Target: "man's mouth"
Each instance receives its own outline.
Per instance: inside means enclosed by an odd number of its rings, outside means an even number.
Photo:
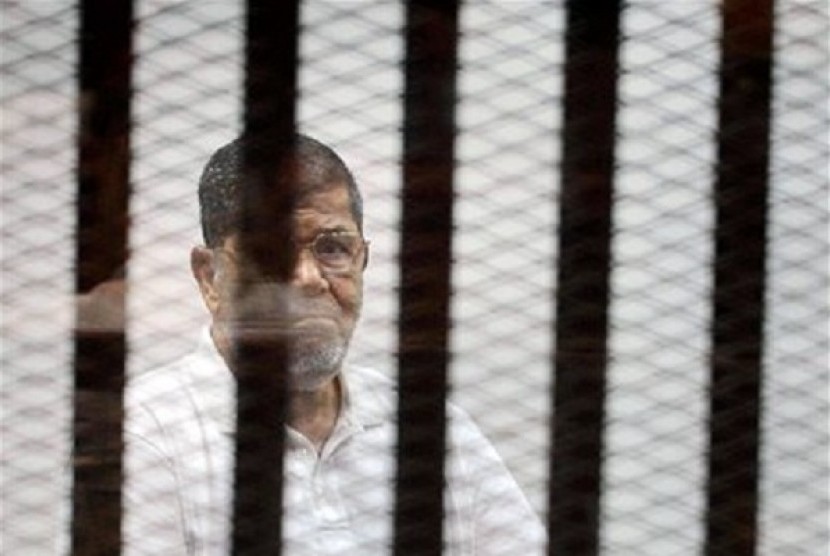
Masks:
[[[232,321],[232,326],[236,331],[244,333],[256,333],[282,335],[287,337],[328,336],[336,334],[338,330],[337,321],[330,316],[314,315],[307,315],[298,317],[284,318],[265,317],[251,318],[237,318]]]

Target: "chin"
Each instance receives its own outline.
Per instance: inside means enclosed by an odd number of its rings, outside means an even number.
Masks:
[[[288,372],[289,386],[291,390],[308,392],[316,390],[323,386],[339,373],[347,352],[348,342],[343,336],[332,330],[290,328],[269,326],[230,326],[226,324],[214,326],[215,338],[220,346],[230,346],[248,343],[265,345],[274,343],[288,346]]]
[[[323,346],[296,346],[290,355],[289,370],[290,390],[308,392],[316,390],[323,386],[339,374],[346,352],[346,347],[343,343],[331,342]]]

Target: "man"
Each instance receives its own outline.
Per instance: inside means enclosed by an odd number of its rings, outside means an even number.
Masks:
[[[284,473],[283,554],[387,554],[393,533],[396,422],[396,391],[389,375],[361,367],[344,367],[344,359],[362,306],[362,278],[369,251],[362,233],[362,200],[350,171],[331,149],[307,136],[297,136],[290,158],[294,201],[288,225],[293,242],[277,247],[293,249],[293,271],[288,278],[278,278],[243,254],[238,228],[242,187],[242,144],[238,140],[218,150],[206,166],[198,187],[205,245],[192,249],[191,267],[212,322],[196,352],[180,361],[142,376],[129,387],[127,399],[127,478],[125,490],[125,550],[127,554],[227,554],[229,550],[235,431],[234,347],[242,340],[278,337],[286,347],[287,404]],[[445,504],[446,555],[507,555],[541,553],[544,537],[540,523],[491,445],[462,411],[450,405]]]

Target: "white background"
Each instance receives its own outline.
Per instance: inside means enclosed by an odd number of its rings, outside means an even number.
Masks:
[[[631,1],[624,15],[611,312],[611,337],[602,546],[606,554],[688,554],[700,551],[703,529],[713,208],[711,198],[720,21],[716,2],[699,0]],[[518,1],[468,1],[463,9],[459,83],[456,222],[452,346],[452,399],[471,413],[497,447],[542,517],[546,503],[551,343],[555,290],[564,14],[560,2]],[[3,552],[10,554],[50,554],[66,522],[59,510],[70,480],[66,465],[70,436],[76,72],[77,12],[69,1],[38,0],[27,3],[3,2],[2,89],[2,424]],[[827,554],[827,173],[828,9],[821,1],[779,0],[772,171],[761,515],[761,554]],[[188,251],[200,239],[194,188],[209,154],[239,132],[242,28],[240,8],[231,2],[147,0],[137,3],[131,250],[129,273],[129,371],[132,375],[188,352],[206,318],[188,271]],[[313,0],[303,10],[300,128],[335,147],[352,168],[365,193],[367,234],[373,242],[363,321],[355,340],[351,358],[395,375],[398,228],[400,196],[402,11],[396,2]]]

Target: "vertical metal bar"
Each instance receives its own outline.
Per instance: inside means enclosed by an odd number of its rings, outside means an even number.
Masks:
[[[603,425],[606,382],[612,192],[613,187],[620,9],[620,0],[574,0],[567,3],[566,51],[561,210],[560,215],[555,367],[553,423],[548,522],[550,534],[548,552],[552,555],[597,555],[599,524]]]
[[[715,191],[716,216],[711,375],[711,392],[706,555],[750,556],[756,552],[758,493],[765,280],[773,43],[773,0],[727,0],[722,5],[723,31],[720,78],[718,157]]]
[[[76,272],[76,294],[97,295],[96,287],[116,277],[126,267],[127,253],[130,149],[130,115],[133,5],[131,1],[84,0],[80,6],[79,119]],[[86,328],[80,310],[76,316],[74,352],[73,474],[71,539],[72,553],[76,555],[119,554],[121,547],[121,511],[123,398],[126,342],[123,327],[105,330]],[[123,314],[123,296],[112,301]]]
[[[438,555],[442,553],[443,499],[449,328],[450,329],[451,259],[456,84],[459,1],[411,1],[407,3],[406,19],[405,104],[403,177],[400,311],[399,319],[399,392],[396,503],[394,553],[398,555]]]
[[[284,164],[292,150],[295,130],[299,28],[299,1],[274,2],[249,0],[247,4],[243,150],[245,185],[242,189],[243,209],[240,238],[241,248],[263,268],[273,269],[280,278],[289,277],[294,264],[292,250],[283,247],[291,244],[290,218],[293,206],[293,188],[291,166]],[[237,555],[280,555],[282,542],[283,451],[286,397],[285,374],[286,349],[277,339],[254,342],[246,341],[235,346],[234,368],[238,395],[235,482],[233,517],[232,552]],[[236,296],[246,296],[248,284],[242,284]]]

